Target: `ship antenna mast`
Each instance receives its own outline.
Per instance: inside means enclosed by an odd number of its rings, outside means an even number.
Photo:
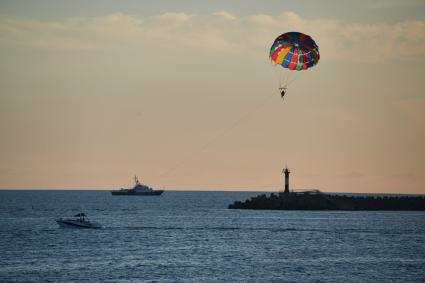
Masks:
[[[135,175],[134,179],[137,186],[138,185],[140,184],[137,176]]]

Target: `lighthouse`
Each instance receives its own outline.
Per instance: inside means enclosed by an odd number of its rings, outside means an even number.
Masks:
[[[283,169],[282,172],[284,175],[285,183],[284,194],[289,194],[289,176],[290,172],[288,168],[287,167]]]

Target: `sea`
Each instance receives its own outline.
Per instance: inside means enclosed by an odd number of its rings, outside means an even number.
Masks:
[[[235,201],[243,201],[260,193],[245,192],[165,191],[160,197],[124,196],[112,196],[109,191],[69,190],[30,190],[26,191],[0,191],[0,282],[425,282],[425,212],[359,211],[295,211],[231,210],[226,207]],[[103,229],[73,229],[59,228],[56,218],[70,216],[83,211],[93,220],[102,224]]]

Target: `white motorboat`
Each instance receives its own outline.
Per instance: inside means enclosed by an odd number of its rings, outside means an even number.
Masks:
[[[85,213],[78,213],[72,218],[61,218],[56,220],[56,221],[60,227],[65,228],[86,228],[99,229],[103,227],[99,224],[100,223],[90,221]]]

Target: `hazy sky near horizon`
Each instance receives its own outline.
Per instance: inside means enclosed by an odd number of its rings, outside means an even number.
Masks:
[[[281,169],[285,164],[291,168],[291,189],[315,188],[325,191],[412,193],[425,193],[425,0],[348,1],[194,1],[0,1],[0,188],[70,188],[107,189],[131,185],[131,177],[136,174],[149,185],[174,189],[261,190],[268,191],[282,187]],[[268,57],[268,51],[275,37],[282,33],[295,30],[311,35],[319,45],[321,57],[319,64],[310,70],[298,73],[283,103],[277,90],[277,81]]]

